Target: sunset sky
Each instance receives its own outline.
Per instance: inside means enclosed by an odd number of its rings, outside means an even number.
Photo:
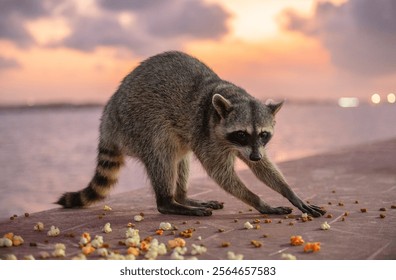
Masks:
[[[306,0],[247,0],[243,1],[215,0],[150,0],[146,1],[130,0],[72,0],[0,0],[0,104],[32,104],[60,102],[105,102],[114,92],[122,78],[142,60],[157,53],[169,50],[180,50],[191,54],[202,60],[222,77],[244,88],[254,96],[265,99],[336,99],[343,96],[355,96],[367,101],[374,92],[383,95],[396,91],[396,0],[338,0],[328,1]]]

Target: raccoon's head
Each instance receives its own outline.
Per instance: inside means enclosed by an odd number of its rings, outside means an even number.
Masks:
[[[275,122],[275,116],[283,104],[283,101],[279,103],[272,103],[264,104],[253,98],[245,96],[233,95],[227,98],[220,94],[215,94],[212,99],[212,103],[218,115],[219,120],[215,129],[216,136],[231,149],[235,150],[243,157],[247,160],[254,161],[258,161],[262,159],[265,147],[273,135]]]

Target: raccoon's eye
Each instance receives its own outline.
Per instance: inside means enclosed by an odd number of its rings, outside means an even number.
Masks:
[[[269,140],[270,136],[271,136],[269,132],[265,131],[263,133],[262,131],[259,135],[259,136],[263,142],[267,142]]]
[[[249,136],[247,132],[241,131],[235,131],[237,132],[233,132],[227,135],[227,139],[231,142],[238,145],[242,146],[246,146],[248,144],[249,140]]]

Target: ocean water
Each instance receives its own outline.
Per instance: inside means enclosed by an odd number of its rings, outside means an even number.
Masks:
[[[56,207],[53,203],[63,192],[78,190],[86,186],[94,172],[99,123],[102,107],[79,107],[77,108],[9,109],[0,109],[0,218],[7,218],[12,215],[44,210]],[[286,104],[278,114],[275,135],[268,147],[268,153],[274,161],[279,162],[321,153],[343,147],[396,137],[396,106],[387,105],[379,106],[362,105],[356,108],[341,108],[335,105],[308,105]],[[128,191],[149,185],[145,172],[139,163],[131,159],[121,173],[120,179],[112,194]],[[207,175],[193,158],[193,163],[190,180]],[[240,162],[236,168],[241,169],[245,168]]]

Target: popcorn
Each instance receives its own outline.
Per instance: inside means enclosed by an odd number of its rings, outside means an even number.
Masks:
[[[12,240],[11,240],[7,238],[0,238],[0,247],[11,247],[13,244]]]
[[[282,259],[289,260],[297,260],[296,256],[292,255],[293,254],[283,253],[281,256]]]
[[[176,238],[172,240],[169,240],[168,242],[168,246],[172,249],[178,247],[185,247],[186,243],[184,239],[180,238]]]
[[[303,213],[301,216],[301,218],[306,218],[307,219],[308,218],[308,214],[307,213]]]
[[[41,251],[40,253],[39,251],[39,257],[42,259],[46,259],[50,257],[50,254],[49,253],[45,251]]]
[[[184,258],[185,257],[183,255],[187,252],[187,248],[185,247],[175,247],[171,255],[171,259],[176,260],[183,260]]]
[[[126,258],[126,257],[120,254],[118,254],[113,252],[111,253],[107,256],[108,261],[109,260],[125,260]],[[130,256],[129,254],[128,256]]]
[[[9,254],[5,255],[5,260],[17,260],[17,257],[13,254]]]
[[[52,225],[50,228],[50,229],[47,233],[48,236],[50,236],[54,237],[59,235],[60,233],[60,232],[59,228]]]
[[[180,232],[180,236],[185,237],[183,238],[188,238],[192,237],[192,235],[195,230],[196,229],[190,228],[189,228],[185,230]]]
[[[260,241],[256,240],[251,240],[251,244],[255,247],[258,248],[262,246],[262,243]]]
[[[110,211],[113,209],[110,207],[111,206],[105,205],[103,209],[105,211]]]
[[[314,243],[307,243],[304,247],[304,252],[316,252],[320,250],[320,242],[316,242]]]
[[[89,242],[87,245],[82,248],[82,252],[84,255],[88,255],[92,253],[96,250]]]
[[[167,222],[161,222],[159,226],[159,228],[165,231],[170,230],[173,228],[171,224]]]
[[[130,255],[132,255],[136,257],[139,256],[140,252],[138,248],[133,247],[129,247],[127,250],[127,254]]]
[[[146,259],[156,259],[158,255],[163,255],[167,253],[167,251],[164,243],[161,243],[161,245],[157,239],[153,239],[150,244],[149,250],[148,251],[145,256]]]
[[[38,222],[34,227],[33,229],[36,231],[43,231],[44,229],[44,224],[42,222]]]
[[[72,260],[86,260],[86,256],[84,254],[80,253],[79,254],[72,258]]]
[[[139,230],[130,228],[128,228],[126,232],[126,238],[125,243],[127,247],[135,247],[139,245],[140,245],[140,241]]]
[[[90,242],[91,241],[91,237],[89,233],[85,232],[84,232],[81,237],[79,242],[80,246],[84,246]]]
[[[194,255],[200,255],[206,252],[207,250],[207,248],[205,246],[192,244],[193,250],[192,248],[191,254]]]
[[[24,241],[22,237],[17,235],[14,235],[12,239],[13,246],[18,246],[24,243]]]
[[[32,255],[26,255],[22,258],[25,260],[35,260],[34,256]]]
[[[245,224],[244,222],[244,228],[247,229],[252,229],[253,227],[253,226],[250,222],[246,222]]]
[[[105,248],[100,248],[96,250],[96,252],[99,256],[106,257],[109,255],[108,250]]]
[[[243,260],[243,257],[245,257],[241,254],[235,254],[234,252],[230,251],[228,251],[227,254],[227,259],[230,260]]]
[[[302,236],[298,236],[300,235],[296,236],[291,236],[290,240],[290,244],[293,246],[297,246],[301,245],[305,242],[302,238]]]
[[[134,221],[139,222],[143,220],[145,218],[141,215],[135,215],[134,217]]]
[[[98,235],[96,235],[94,239],[94,240],[91,241],[91,246],[95,248],[99,248],[103,246],[104,240],[103,242],[103,237]]]
[[[326,221],[322,224],[321,224],[320,228],[323,230],[327,230],[330,229],[330,226]]]
[[[111,226],[110,223],[106,223],[102,230],[104,233],[108,233],[112,232]]]
[[[52,254],[55,257],[65,257],[65,250],[66,248],[64,244],[62,243],[59,243],[55,244],[55,249]]]

